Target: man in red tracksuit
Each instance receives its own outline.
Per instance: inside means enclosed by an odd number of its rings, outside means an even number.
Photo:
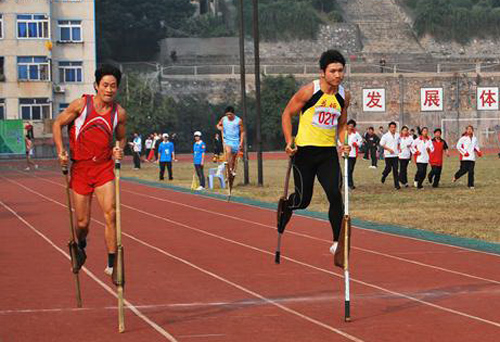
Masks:
[[[429,162],[431,166],[431,170],[428,176],[429,183],[432,183],[432,187],[437,188],[439,185],[443,162],[443,154],[446,152],[447,157],[449,157],[449,151],[448,146],[445,140],[441,139],[441,128],[434,129],[434,138],[432,139],[432,143],[434,147],[434,151],[430,153]]]

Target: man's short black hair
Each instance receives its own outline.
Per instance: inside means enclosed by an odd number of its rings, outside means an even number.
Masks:
[[[375,127],[371,126],[367,129],[372,130],[374,130],[374,128]]]
[[[439,128],[437,128],[434,130],[434,134],[435,133],[439,131],[441,134],[442,132],[443,131]]]
[[[339,51],[335,50],[326,50],[328,51],[323,52],[320,58],[319,64],[321,70],[325,71],[328,65],[332,63],[339,63],[345,66],[346,62],[345,58],[343,56]]]
[[[356,126],[356,121],[352,119],[350,119],[347,123],[347,125],[351,125],[352,124],[355,128]]]
[[[235,111],[234,107],[230,106],[228,106],[227,108],[226,106],[225,113],[233,113],[234,115]]]
[[[397,124],[393,121],[391,121],[388,125],[388,127],[392,126],[396,126],[397,128]]]
[[[401,130],[405,129],[409,129],[408,126],[404,125],[401,129]]]
[[[103,77],[109,75],[114,76],[117,82],[117,86],[121,85],[120,84],[121,79],[122,75],[121,71],[116,67],[112,65],[108,64],[102,64],[95,72],[95,81],[98,86]]]

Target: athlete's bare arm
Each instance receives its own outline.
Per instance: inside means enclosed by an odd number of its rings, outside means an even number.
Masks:
[[[345,96],[345,103],[344,107],[341,112],[341,116],[339,117],[338,124],[338,135],[340,142],[341,142],[343,146],[345,142],[345,135],[347,128],[347,110],[350,104],[350,100],[351,96],[349,91],[346,91]],[[343,152],[347,152],[349,151],[345,151]]]
[[[125,109],[119,105],[118,106],[118,123],[116,129],[116,139],[119,143],[119,149],[114,148],[113,151],[114,158],[120,160],[123,158],[123,149],[125,148],[126,142],[126,128],[125,130],[126,125],[127,115]]]
[[[223,125],[222,123],[223,119],[222,117],[216,126],[216,128],[220,131],[224,130],[223,129]]]
[[[298,115],[303,107],[312,96],[313,95],[314,87],[313,83],[309,83],[303,87],[291,98],[284,111],[282,115],[282,128],[286,143],[286,148],[285,150],[287,154],[292,155],[296,152],[296,148],[292,148],[292,117]]]
[[[67,126],[76,119],[83,109],[86,103],[85,97],[84,99],[83,97],[73,101],[56,119],[53,125],[53,136],[54,142],[56,146],[60,164],[63,166],[67,166],[69,160],[68,155],[64,148],[62,138],[62,127]]]
[[[243,150],[245,136],[246,134],[244,127],[243,122],[241,119],[239,124],[240,128],[240,140],[239,149],[242,150]]]

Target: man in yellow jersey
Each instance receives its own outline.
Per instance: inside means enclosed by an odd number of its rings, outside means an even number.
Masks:
[[[330,249],[333,254],[337,247],[344,210],[343,202],[340,190],[341,182],[341,175],[337,149],[337,139],[342,143],[342,153],[349,153],[350,147],[344,145],[347,117],[347,110],[350,100],[350,93],[343,88],[341,84],[344,76],[345,60],[341,53],[335,50],[328,50],[321,55],[319,63],[320,67],[320,78],[302,87],[290,100],[282,115],[282,128],[286,143],[286,153],[292,158],[295,187],[295,192],[286,200],[282,213],[283,217],[278,230],[282,233],[294,210],[307,208],[312,198],[315,177],[317,177],[327,196],[330,204],[329,213],[329,218],[333,232],[333,244]],[[294,146],[292,135],[292,116],[300,115],[298,131]]]

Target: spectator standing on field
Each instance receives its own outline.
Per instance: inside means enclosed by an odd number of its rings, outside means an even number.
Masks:
[[[201,139],[201,135],[202,135],[200,131],[195,131],[194,136],[195,142],[193,146],[193,160],[196,174],[198,177],[200,186],[196,190],[201,191],[199,190],[204,190],[205,186],[204,167],[204,161],[206,150],[206,145]]]
[[[139,170],[141,167],[141,157],[142,141],[138,133],[134,133],[134,137],[132,142],[128,142],[132,150],[133,156],[134,166],[134,170]]]
[[[383,160],[385,156],[384,152],[384,148],[383,150],[382,146],[379,146],[379,151],[378,149],[379,155],[379,160]],[[379,134],[381,140],[384,134],[385,134],[383,126],[379,126]]]
[[[351,148],[348,157],[348,185],[351,190],[355,189],[354,181],[353,178],[353,174],[357,158],[359,153],[359,149],[363,143],[363,139],[359,133],[355,130],[356,124],[355,120],[350,119],[347,123],[348,139],[348,143]]]
[[[34,155],[34,144],[30,134],[29,133],[25,136],[26,156],[27,166],[24,170],[29,171],[33,166],[33,168],[38,169],[38,164],[34,163],[32,159]]]
[[[165,133],[163,136],[163,142],[160,143],[159,148],[159,165],[160,169],[159,176],[159,180],[164,180],[165,168],[166,166],[168,173],[168,179],[173,181],[172,161],[175,160],[175,151],[174,144],[169,141],[169,136]]]
[[[369,127],[367,134],[365,136],[366,149],[369,154],[371,161],[371,166],[368,168],[373,168],[373,169],[377,168],[377,150],[379,147],[379,141],[380,141],[379,137],[375,134],[374,129],[373,127]]]
[[[440,137],[442,132],[440,128],[434,129],[434,137],[432,140],[434,150],[430,154],[429,162],[431,166],[431,170],[428,176],[429,183],[432,183],[432,187],[438,188],[442,170],[443,162],[443,156],[445,152],[448,158],[449,154],[448,146],[447,142]]]
[[[147,139],[145,141],[145,152],[146,160],[149,161],[150,161],[150,159],[149,157],[153,146],[153,142],[152,135],[149,135]]]

